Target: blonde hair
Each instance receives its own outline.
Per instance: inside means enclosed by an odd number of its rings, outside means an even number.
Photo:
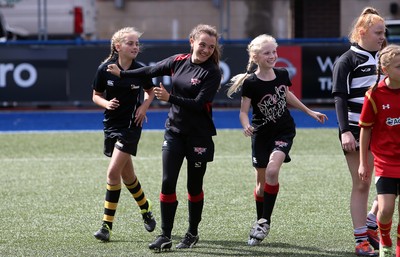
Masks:
[[[194,27],[189,35],[189,39],[191,39],[195,40],[203,33],[205,33],[212,37],[216,37],[216,43],[214,51],[211,57],[215,64],[219,65],[219,63],[221,55],[221,48],[219,45],[219,40],[220,38],[215,27],[205,24],[200,24],[195,27]],[[192,53],[193,49],[191,49]]]
[[[372,7],[365,7],[360,16],[353,22],[353,25],[351,30],[349,34],[349,39],[351,43],[358,43],[360,40],[360,36],[359,31],[362,29],[367,30],[373,25],[379,22],[383,22],[384,24],[384,19],[381,17],[376,9]]]
[[[141,37],[142,33],[137,30],[133,27],[124,27],[114,33],[111,39],[110,49],[110,53],[108,57],[103,61],[103,63],[111,60],[115,60],[118,59],[118,52],[116,49],[115,45],[118,43],[122,43],[126,34],[134,34],[139,38]]]
[[[246,69],[246,73],[239,74],[234,76],[231,80],[230,84],[231,84],[230,88],[228,89],[227,96],[231,98],[233,94],[239,91],[245,79],[249,77],[252,72],[254,72],[253,66],[257,65],[258,64],[254,61],[254,57],[259,54],[261,50],[265,44],[271,44],[271,43],[276,47],[278,47],[278,45],[275,38],[271,36],[266,34],[262,34],[253,39],[247,46],[247,50],[249,57],[248,63]]]
[[[376,83],[371,87],[372,91],[376,89],[379,83],[381,74],[382,74],[382,68],[384,68],[388,67],[391,63],[394,57],[399,56],[400,54],[400,45],[391,44],[389,45],[388,45],[379,52],[379,57],[378,61],[377,68],[378,77]]]

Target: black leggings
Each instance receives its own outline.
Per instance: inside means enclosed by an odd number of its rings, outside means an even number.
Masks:
[[[185,157],[183,153],[174,152],[164,149],[162,152],[163,178],[162,179],[162,189],[161,193],[165,195],[170,195],[176,193],[176,187],[180,170]],[[203,180],[206,170],[207,162],[201,162],[187,161],[187,190],[189,194],[194,196],[198,195],[202,192],[203,186]]]

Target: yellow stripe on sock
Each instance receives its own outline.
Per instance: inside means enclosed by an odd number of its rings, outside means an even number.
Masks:
[[[103,216],[103,221],[112,222],[114,221],[114,216],[110,216],[105,214]]]
[[[142,195],[143,194],[143,190],[141,188],[139,191],[131,195],[135,198],[135,199]]]
[[[121,189],[121,184],[113,185],[111,185],[107,184],[107,190],[112,191],[116,191]]]
[[[126,186],[128,189],[132,189],[136,187],[138,185],[139,181],[137,178],[134,183],[130,185],[126,185]]]
[[[105,201],[104,203],[104,207],[107,209],[114,210],[118,209],[117,208],[118,203],[116,203]]]
[[[144,205],[147,201],[147,200],[148,199],[144,198],[142,200],[137,202],[138,205],[140,206]]]

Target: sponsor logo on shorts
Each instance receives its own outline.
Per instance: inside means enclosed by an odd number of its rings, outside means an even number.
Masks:
[[[253,157],[252,160],[254,164],[257,164],[258,163],[256,157]]]
[[[168,145],[166,139],[165,141],[164,139],[163,144],[162,146],[166,147]]]
[[[275,146],[282,147],[287,147],[288,145],[288,143],[283,141],[275,141]]]
[[[193,147],[195,153],[198,153],[196,154],[201,155],[207,151],[207,148],[201,147]]]
[[[117,140],[116,145],[117,146],[121,148],[123,148],[124,147],[123,142],[122,144],[119,140],[118,142]]]

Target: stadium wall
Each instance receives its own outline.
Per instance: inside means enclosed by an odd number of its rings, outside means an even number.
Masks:
[[[3,107],[32,106],[92,106],[91,97],[92,93],[91,84],[98,65],[109,55],[109,46],[104,44],[94,45],[30,45],[0,45],[0,102]],[[348,48],[348,42],[329,44],[325,43],[297,44],[281,42],[278,48],[279,61],[276,66],[288,68],[293,84],[291,90],[306,103],[315,104],[332,104],[331,89],[331,76],[334,60]],[[246,49],[248,42],[232,42],[223,45],[223,53],[220,66],[224,76],[221,88],[215,100],[215,106],[220,107],[230,107],[239,105],[240,93],[232,99],[226,97],[227,84],[232,76],[239,73],[243,73],[248,60]],[[143,52],[139,55],[138,60],[145,65],[152,65],[156,62],[175,53],[188,52],[189,50],[186,42],[179,44],[164,44],[144,43]],[[169,77],[154,78],[155,85],[162,81],[168,88],[170,84]],[[156,99],[153,105],[162,106]]]

